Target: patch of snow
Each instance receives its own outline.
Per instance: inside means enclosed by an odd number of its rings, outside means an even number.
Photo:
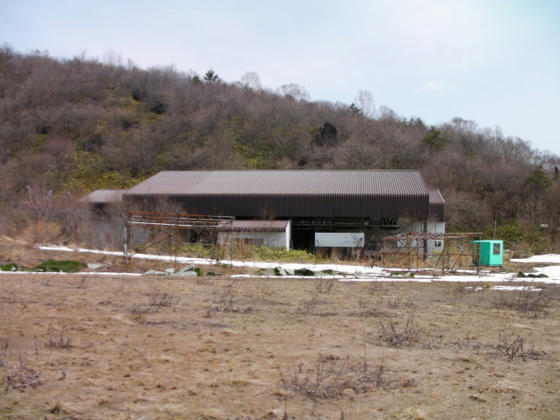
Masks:
[[[417,276],[413,278],[408,277],[404,278],[396,277],[383,277],[353,278],[343,278],[338,281],[345,282],[404,282],[415,282],[426,283],[430,283],[434,280],[431,278],[424,278]]]
[[[266,262],[258,261],[221,260],[221,263],[230,264],[235,267],[246,267],[268,269],[272,269],[279,267],[292,272],[299,269],[308,268],[316,272],[319,271],[331,270],[352,275],[378,275],[386,271],[378,267],[363,266],[355,265],[333,264],[295,263]],[[215,265],[215,260],[209,259],[186,257],[176,257],[168,255],[139,254],[131,254],[132,258],[164,261],[171,262],[176,261],[180,263],[200,265]],[[80,248],[74,249],[66,247],[56,246],[45,246],[39,245],[38,248],[42,250],[87,253],[117,256],[124,256],[123,252],[108,251]]]
[[[560,266],[539,267],[534,270],[546,274],[549,278],[517,278],[517,273],[491,273],[487,271],[482,271],[476,276],[472,270],[462,270],[460,275],[451,275],[435,276],[422,273],[426,270],[416,272],[414,277],[404,277],[388,276],[389,272],[395,270],[376,267],[356,265],[334,264],[290,263],[256,261],[222,260],[221,263],[231,265],[235,267],[245,267],[267,269],[279,268],[292,272],[299,269],[307,268],[318,274],[314,276],[299,276],[295,275],[287,276],[262,276],[247,274],[234,275],[230,277],[261,278],[289,278],[298,279],[335,278],[345,282],[353,281],[376,282],[457,282],[461,283],[488,282],[496,283],[505,282],[552,284],[560,284]],[[215,265],[217,261],[210,259],[183,257],[175,257],[170,255],[132,254],[131,257],[137,259],[154,260],[170,262],[176,261],[181,264],[206,265]],[[47,246],[37,245],[40,250],[87,253],[116,256],[124,256],[123,252],[97,250],[81,248],[74,249],[60,246]],[[531,257],[532,258],[542,258],[538,261],[526,261],[529,262],[542,262],[546,261],[560,263],[560,255],[550,255]],[[142,274],[124,273],[79,273],[83,274],[120,275],[129,275],[133,276]],[[321,275],[320,271],[331,270],[342,275]]]
[[[544,255],[537,255],[526,258],[520,259],[511,259],[510,262],[523,263],[545,263],[560,264],[560,254],[548,254]]]
[[[560,280],[560,266],[548,266],[544,267],[536,267],[535,269],[538,273],[547,275],[549,279]]]
[[[58,246],[44,246],[40,245],[39,244],[38,249],[50,251],[57,251],[70,252],[74,252],[74,249],[68,247]]]
[[[537,292],[535,291],[540,291],[543,289],[530,286],[513,286],[501,285],[498,285],[490,287],[490,290],[509,291],[532,291]]]
[[[311,276],[293,275],[283,275],[279,276],[273,275],[262,275],[240,274],[235,274],[228,277],[235,278],[257,278],[280,279],[332,279],[351,278],[355,277],[344,276],[324,275]]]
[[[99,263],[87,263],[88,270],[89,269],[95,270],[106,267],[105,266],[105,264]]]

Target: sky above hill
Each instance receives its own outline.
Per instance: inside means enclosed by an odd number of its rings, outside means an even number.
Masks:
[[[457,117],[474,121],[481,127],[500,128],[504,135],[523,138],[538,149],[560,154],[560,138],[556,125],[560,100],[560,0],[431,0],[358,0],[350,1],[316,0],[251,1],[235,0],[194,1],[168,0],[153,1],[135,0],[106,1],[76,0],[0,0],[0,41],[20,52],[47,50],[50,56],[60,58],[82,56],[127,65],[129,59],[143,68],[172,65],[178,71],[204,73],[212,67],[225,82],[239,81],[248,71],[258,74],[263,87],[275,90],[282,85],[294,83],[305,88],[312,99],[351,104],[360,90],[371,91],[378,113],[384,105],[405,118],[418,117],[430,124],[445,122]]]

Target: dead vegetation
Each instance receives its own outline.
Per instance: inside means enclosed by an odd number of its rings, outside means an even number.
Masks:
[[[70,337],[66,337],[64,334],[64,327],[62,327],[59,334],[58,338],[51,337],[51,331],[49,330],[47,343],[46,341],[45,345],[46,347],[56,349],[69,349],[73,347],[71,341]]]
[[[519,336],[499,335],[498,342],[495,346],[496,354],[504,357],[510,362],[520,358],[522,361],[533,360],[540,360],[545,356],[544,352],[536,351],[532,345],[529,349],[525,348],[525,340]]]
[[[379,320],[380,329],[378,335],[378,339],[379,339],[390,346],[395,347],[409,347],[418,344],[421,339],[421,330],[415,325],[415,316],[414,312],[411,312],[406,319],[405,324],[401,329],[391,320],[387,321],[387,324]]]
[[[317,281],[316,286],[315,288],[317,293],[330,293],[333,289],[336,283],[336,279],[332,278],[324,279],[322,278]]]
[[[212,312],[241,313],[250,313],[254,309],[250,306],[243,306],[238,304],[236,300],[236,281],[233,281],[225,285],[215,292],[214,303],[212,306],[207,309],[206,316],[211,317]]]
[[[24,391],[27,388],[34,388],[42,384],[41,373],[27,365],[24,356],[20,352],[18,363],[12,363],[8,361],[9,346],[8,341],[0,337],[0,369],[4,371],[0,383],[4,387],[5,391],[14,390]]]
[[[286,378],[282,378],[282,386],[287,390],[312,399],[336,399],[369,392],[374,389],[397,389],[414,385],[415,381],[411,378],[404,380],[392,378],[381,360],[376,366],[372,366],[368,361],[364,350],[364,356],[362,361],[355,361],[349,356],[342,358],[336,355],[323,355],[319,354],[316,361],[315,368],[305,370],[302,363]]]
[[[172,307],[178,306],[180,302],[180,297],[170,293],[162,292],[157,287],[149,293],[149,299],[148,303],[142,303],[134,305],[129,309],[132,314],[147,314],[151,313],[160,312],[163,308]]]
[[[549,290],[545,288],[541,290],[534,290],[528,287],[520,291],[502,292],[497,295],[494,301],[494,307],[497,309],[506,309],[513,310],[524,315],[536,318],[540,316],[544,316],[552,301],[552,296]]]
[[[560,313],[556,299],[551,299],[545,316],[519,316],[509,310],[495,310],[494,301],[499,292],[485,289],[455,298],[453,289],[460,286],[449,284],[328,283],[315,280],[213,278],[210,283],[164,278],[96,278],[77,291],[80,275],[40,277],[50,286],[39,288],[37,276],[0,277],[0,318],[11,322],[0,323],[0,336],[10,340],[10,348],[0,339],[1,388],[18,389],[26,392],[0,392],[0,417],[27,418],[50,418],[55,414],[77,418],[117,418],[126,416],[142,418],[173,417],[229,419],[234,418],[280,418],[289,411],[289,418],[339,418],[342,411],[347,418],[411,418],[459,418],[552,417],[560,408],[555,396],[560,384],[557,350],[560,341],[554,333]],[[504,394],[492,390],[512,388],[516,398],[503,403]]]

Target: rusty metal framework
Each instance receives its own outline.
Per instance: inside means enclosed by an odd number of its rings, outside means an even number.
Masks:
[[[135,211],[128,214],[125,226],[124,256],[127,263],[134,251],[144,251],[159,244],[166,243],[173,247],[174,264],[176,265],[178,249],[180,244],[200,244],[211,249],[212,259],[220,260],[217,243],[217,232],[225,232],[229,235],[227,242],[233,243],[229,238],[234,217],[154,212],[145,212]],[[146,235],[141,239],[134,239],[140,231]],[[233,245],[230,251],[230,259],[233,259]],[[179,234],[183,231],[188,231],[187,236]],[[196,240],[191,241],[195,236]]]
[[[444,273],[452,271],[465,267],[476,267],[477,271],[479,267],[473,263],[472,252],[472,241],[482,236],[482,232],[444,233],[409,232],[383,238],[383,244],[380,252],[383,266],[395,267],[408,270],[428,268],[435,272],[440,270]],[[428,256],[427,250],[427,241],[442,241],[443,249]]]

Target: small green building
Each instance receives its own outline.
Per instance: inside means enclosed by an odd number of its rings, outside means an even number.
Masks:
[[[503,240],[477,240],[473,242],[473,264],[481,266],[503,266]]]

